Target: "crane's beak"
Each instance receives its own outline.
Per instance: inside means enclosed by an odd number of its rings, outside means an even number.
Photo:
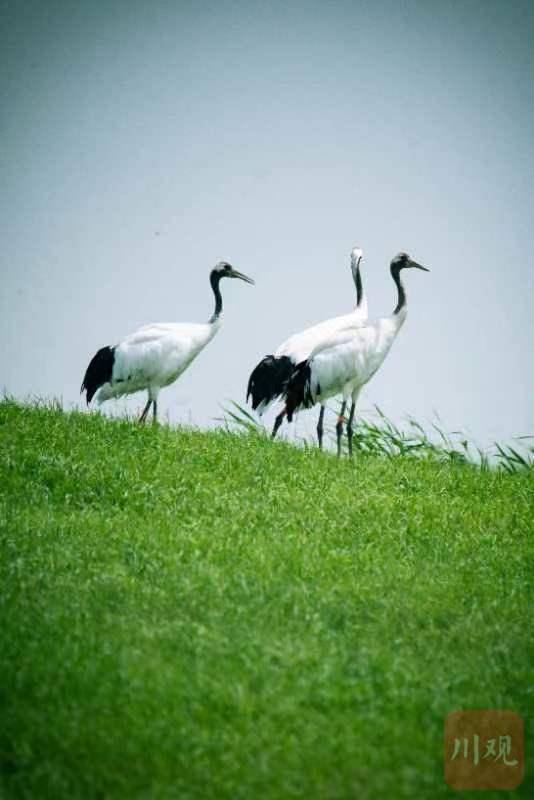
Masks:
[[[429,272],[430,270],[427,268],[412,260],[410,260],[409,263],[409,267],[413,268],[417,268],[421,270]]]
[[[255,281],[242,273],[232,268],[231,272],[230,272],[228,277],[241,279],[247,283],[254,285]]]

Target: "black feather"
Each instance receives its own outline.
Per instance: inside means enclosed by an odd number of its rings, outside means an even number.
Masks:
[[[277,357],[273,355],[266,355],[259,363],[252,372],[249,379],[247,390],[247,401],[252,397],[252,406],[255,411],[262,402],[267,404],[283,394],[294,368],[294,364],[288,356]]]
[[[285,397],[287,417],[288,422],[291,422],[295,411],[302,407],[307,408],[313,406],[315,401],[312,395],[311,388],[311,371],[310,362],[306,360],[299,363],[294,369],[286,388]]]
[[[106,346],[99,349],[88,365],[81,387],[81,393],[86,390],[86,398],[88,406],[99,387],[111,381],[115,356],[115,347]]]

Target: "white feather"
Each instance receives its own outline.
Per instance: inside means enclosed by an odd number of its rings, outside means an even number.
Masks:
[[[383,318],[374,323],[359,327],[353,326],[337,333],[318,345],[310,356],[309,362],[311,378],[311,392],[315,403],[322,403],[339,393],[346,400],[360,390],[372,377],[384,361],[406,317],[406,312],[401,311],[398,316]]]
[[[187,368],[219,330],[221,322],[220,318],[213,323],[200,324],[194,323],[157,323],[146,325],[128,336],[115,348],[115,359],[111,381],[103,385],[96,395],[97,402],[101,403],[109,399],[147,389],[151,398],[155,398],[160,389],[173,383]]]
[[[275,353],[275,357],[288,356],[296,364],[308,358],[316,346],[339,331],[365,323],[367,316],[367,309],[363,311],[359,307],[350,313],[321,322],[301,332],[294,334],[279,346]]]

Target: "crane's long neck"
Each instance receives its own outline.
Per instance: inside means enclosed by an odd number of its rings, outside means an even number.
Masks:
[[[215,298],[215,306],[214,311],[209,321],[210,325],[214,323],[219,319],[223,308],[222,297],[219,286],[221,275],[214,271],[210,276],[210,282]]]
[[[382,318],[377,322],[377,326],[379,333],[377,348],[377,353],[380,365],[389,351],[405,320],[407,315],[407,310],[406,293],[400,277],[400,270],[395,263],[391,268],[391,274],[397,288],[398,294],[398,298],[397,305],[393,312],[390,316]]]
[[[398,298],[397,305],[393,313],[394,317],[401,318],[401,316],[403,321],[407,312],[407,299],[405,290],[400,275],[400,270],[397,265],[391,266],[391,274],[397,288],[398,294]]]
[[[367,301],[363,287],[360,267],[361,261],[361,257],[357,257],[354,255],[351,256],[351,269],[356,290],[356,309],[362,310],[367,307]]]

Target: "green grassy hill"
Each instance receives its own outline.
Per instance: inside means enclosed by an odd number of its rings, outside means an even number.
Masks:
[[[371,800],[459,798],[443,782],[443,722],[448,712],[466,708],[509,708],[525,717],[528,761],[524,785],[512,796],[534,797],[534,590],[534,472],[510,474],[428,459],[361,457],[353,463],[256,435],[157,428],[51,409],[25,407],[6,401],[0,405],[0,624],[0,793],[7,798],[137,798]]]

